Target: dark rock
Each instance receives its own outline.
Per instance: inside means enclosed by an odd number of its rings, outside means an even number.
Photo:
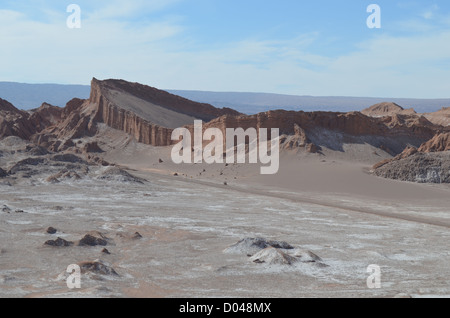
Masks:
[[[109,255],[110,254],[111,254],[108,249],[104,248],[103,248],[101,252]]]
[[[26,153],[33,156],[41,156],[49,154],[49,151],[43,147],[36,145],[27,145],[25,149]]]
[[[87,143],[86,143],[83,148],[83,151],[87,153],[100,153],[104,151],[101,149],[96,141],[93,142]]]
[[[132,239],[141,239],[142,237],[142,236],[139,232],[135,232],[133,236],[132,235]]]
[[[81,267],[80,268],[82,273],[91,272],[97,274],[108,275],[115,276],[119,276],[115,270],[111,267],[103,263],[99,260],[94,260],[96,261],[88,261],[77,264]]]
[[[86,164],[88,163],[81,158],[75,155],[71,154],[56,154],[58,155],[53,155],[51,158],[51,160],[59,162],[78,163]]]
[[[6,171],[1,168],[0,169],[0,178],[6,177],[8,175]]]
[[[18,162],[12,167],[11,168],[8,173],[10,174],[14,174],[21,171],[28,171],[30,170],[29,166],[36,166],[40,164],[42,164],[47,160],[43,158],[27,158]]]
[[[103,238],[94,236],[89,234],[87,234],[79,241],[78,246],[95,246],[99,245],[101,246],[105,246],[107,245],[107,241]]]
[[[44,245],[46,245],[58,247],[66,247],[71,246],[75,243],[68,241],[67,241],[59,237],[55,240],[49,240],[44,243]]]
[[[11,208],[10,209],[7,205],[3,205],[2,208],[2,212],[10,213],[12,211]]]
[[[164,161],[161,159],[159,159],[159,163],[163,163]]]
[[[51,234],[55,234],[57,231],[58,230],[52,227],[48,227],[46,231],[46,233]]]

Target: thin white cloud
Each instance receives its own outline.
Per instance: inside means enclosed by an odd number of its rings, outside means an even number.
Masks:
[[[113,19],[122,18],[132,18],[137,14],[146,14],[153,13],[168,7],[176,3],[180,2],[180,0],[141,0],[127,1],[117,0],[113,1],[101,1],[104,3],[97,4],[97,9],[92,12],[87,13],[89,18],[93,20]]]
[[[424,26],[420,34],[411,33],[407,36],[379,36],[363,41],[348,53],[333,57],[315,53],[312,49],[316,42],[325,40],[320,33],[310,33],[290,39],[243,39],[210,47],[200,46],[179,21],[168,17],[145,23],[129,24],[130,17],[140,10],[163,10],[163,1],[155,1],[146,8],[137,6],[138,2],[117,7],[112,5],[92,15],[82,13],[82,29],[69,30],[65,25],[67,12],[49,11],[47,22],[33,21],[16,11],[0,10],[0,37],[2,41],[0,64],[0,80],[28,82],[52,82],[88,84],[93,76],[100,78],[121,78],[132,81],[136,81],[162,88],[190,89],[224,91],[258,91],[314,95],[343,95],[397,97],[448,97],[450,84],[448,73],[450,65],[450,30],[441,27],[428,29]],[[116,19],[119,14],[127,19]]]

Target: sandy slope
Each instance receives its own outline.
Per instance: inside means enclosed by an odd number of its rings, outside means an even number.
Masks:
[[[303,152],[291,151],[282,151],[280,158],[280,167],[278,173],[274,175],[260,175],[260,164],[185,164],[177,165],[172,162],[170,157],[171,147],[153,147],[140,144],[124,136],[114,135],[115,142],[113,146],[107,145],[106,140],[111,140],[111,134],[118,133],[105,127],[101,138],[105,140],[104,147],[108,150],[105,154],[105,159],[112,162],[116,162],[142,173],[148,172],[166,175],[178,174],[180,178],[196,182],[200,181],[222,186],[225,181],[229,187],[240,187],[261,194],[278,192],[294,194],[297,199],[301,198],[334,206],[353,208],[357,206],[360,210],[377,208],[381,211],[387,205],[415,213],[423,213],[426,218],[429,207],[447,208],[449,203],[450,186],[444,184],[440,185],[422,184],[398,181],[376,177],[369,173],[373,164],[388,157],[387,154],[369,145],[344,145],[345,152],[332,151],[324,149],[322,154],[307,154]]]

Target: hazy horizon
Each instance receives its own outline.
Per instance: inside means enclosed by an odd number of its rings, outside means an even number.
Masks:
[[[207,103],[219,108],[228,107],[247,114],[254,114],[265,111],[278,109],[312,111],[334,111],[338,112],[359,111],[381,102],[394,102],[405,108],[413,108],[419,113],[436,111],[444,107],[450,107],[450,98],[423,99],[405,98],[377,97],[351,96],[325,96],[295,95],[261,92],[224,92],[197,90],[161,89],[168,92],[199,102]],[[89,98],[90,85],[80,85],[45,83],[34,84],[30,83],[0,82],[0,98],[7,100],[20,109],[28,110],[39,107],[43,102],[63,108],[67,102],[73,98],[80,98],[85,99]]]

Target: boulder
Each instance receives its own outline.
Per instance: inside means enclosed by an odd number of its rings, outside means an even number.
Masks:
[[[44,243],[44,245],[52,246],[57,247],[66,247],[71,246],[75,243],[68,241],[67,241],[59,237],[55,240],[49,240]]]
[[[88,261],[82,262],[78,264],[80,267],[82,275],[88,272],[99,274],[113,276],[119,276],[117,272],[111,267],[103,263],[103,262],[99,260],[95,260],[93,261]]]
[[[86,234],[78,243],[78,246],[95,246],[99,245],[102,246],[106,246],[108,243],[104,236],[100,234],[98,237],[97,235],[97,237],[90,234]]]
[[[50,228],[49,226],[46,230],[46,233],[51,234],[55,234],[57,231],[58,230],[54,228],[50,226]]]

